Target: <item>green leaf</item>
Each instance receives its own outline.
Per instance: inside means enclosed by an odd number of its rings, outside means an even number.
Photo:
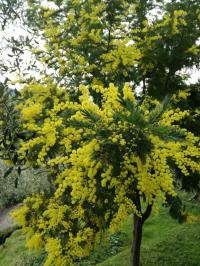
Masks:
[[[179,223],[182,223],[186,221],[186,220],[187,214],[186,216],[185,210],[186,206],[184,205],[182,201],[178,196],[174,197],[170,196],[167,196],[167,205],[170,206],[169,211],[170,216],[174,219],[178,220]]]
[[[122,106],[124,106],[127,110],[132,111],[135,107],[134,103],[127,99],[125,100],[126,99],[122,99],[124,98],[120,96],[119,95],[118,100]]]
[[[114,115],[114,119],[115,121],[119,121],[128,122],[135,125],[140,128],[144,128],[146,126],[146,122],[144,118],[143,113],[137,108],[135,108],[128,112],[130,112],[130,114],[123,112],[116,112]]]
[[[156,135],[160,138],[164,140],[178,140],[180,141],[185,139],[185,137],[181,130],[177,127],[163,126],[162,124],[161,126],[155,127],[150,127],[150,131],[155,135]]]
[[[74,119],[71,119],[67,121],[66,124],[66,125],[74,127],[78,129],[85,128],[91,128],[92,126],[92,124],[87,122]]]
[[[166,96],[162,102],[160,103],[162,104],[157,105],[150,113],[148,118],[148,122],[149,124],[153,124],[159,122],[159,121],[161,118],[164,112],[168,109],[171,99],[171,97],[167,96]]]
[[[99,116],[95,113],[91,111],[86,110],[82,110],[81,112],[84,116],[84,117],[92,122],[98,122],[100,120],[100,116]]]

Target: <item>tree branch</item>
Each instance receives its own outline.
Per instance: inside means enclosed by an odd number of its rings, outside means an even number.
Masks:
[[[142,216],[142,223],[144,223],[149,217],[151,213],[152,209],[152,204],[149,204],[146,209]]]

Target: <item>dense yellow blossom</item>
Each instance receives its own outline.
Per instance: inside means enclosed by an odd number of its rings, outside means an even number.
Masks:
[[[39,166],[43,165],[53,171],[54,191],[48,199],[43,195],[36,195],[26,199],[24,206],[15,212],[14,216],[22,226],[22,230],[27,234],[28,246],[36,249],[43,246],[48,253],[48,257],[45,266],[52,265],[73,265],[73,260],[87,256],[100,242],[107,228],[112,231],[116,230],[126,221],[128,214],[133,213],[142,218],[143,213],[134,198],[137,194],[145,199],[146,204],[156,206],[157,201],[166,201],[166,195],[176,196],[176,191],[174,185],[174,175],[169,159],[188,179],[190,171],[200,171],[200,155],[199,138],[186,130],[178,128],[177,122],[190,114],[186,111],[167,109],[157,122],[151,122],[154,118],[145,104],[138,105],[134,95],[128,83],[120,90],[111,83],[107,89],[100,85],[81,86],[79,90],[79,98],[76,102],[71,100],[69,94],[61,88],[56,88],[53,83],[49,80],[48,86],[42,84],[39,91],[32,85],[24,90],[24,96],[28,92],[32,94],[19,109],[23,111],[31,107],[37,96],[37,102],[42,108],[39,116],[33,115],[29,121],[24,117],[24,127],[34,133],[30,139],[23,142],[19,152],[28,161]],[[174,138],[164,139],[154,132],[160,128],[167,130],[179,130],[184,137],[180,142]],[[101,96],[101,105],[96,104],[91,92],[95,92]],[[161,108],[158,102],[153,103],[158,109]]]

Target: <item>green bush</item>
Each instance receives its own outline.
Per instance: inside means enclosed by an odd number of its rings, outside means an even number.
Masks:
[[[22,255],[17,259],[13,265],[14,266],[39,266],[43,265],[43,264],[46,256],[47,255],[43,252],[39,253],[26,253]]]
[[[119,253],[126,244],[126,234],[123,232],[117,232],[117,233],[110,235],[109,235],[107,243],[103,244],[96,249],[88,258],[76,264],[79,266],[94,266],[106,259]]]
[[[36,192],[39,192],[49,188],[48,179],[47,181],[47,176],[43,170],[42,169],[34,170],[28,170],[22,171],[20,175],[18,175],[17,171],[13,170],[10,174],[5,177],[5,174],[9,166],[6,166],[1,160],[0,163],[0,189],[1,187],[0,194],[0,210],[13,205],[20,202],[26,197]]]

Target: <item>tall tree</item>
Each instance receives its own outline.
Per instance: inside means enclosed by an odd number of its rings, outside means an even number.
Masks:
[[[44,84],[33,84],[23,91],[24,97],[29,99],[20,106],[25,128],[34,133],[34,137],[24,142],[19,152],[21,156],[34,165],[45,166],[54,172],[54,189],[47,197],[43,194],[34,196],[26,200],[23,207],[16,212],[15,217],[22,226],[23,231],[29,235],[28,246],[38,248],[44,246],[49,256],[44,265],[72,265],[76,261],[86,256],[99,244],[107,229],[113,231],[118,229],[126,220],[128,215],[134,214],[134,231],[132,249],[131,265],[139,266],[140,248],[142,236],[142,226],[151,213],[152,208],[156,206],[158,201],[166,202],[168,197],[176,197],[174,169],[174,164],[181,171],[183,175],[188,176],[190,170],[199,172],[199,138],[195,137],[192,133],[180,128],[175,122],[183,119],[188,113],[171,109],[167,110],[167,98],[149,112],[147,103],[139,105],[127,83],[121,91],[112,84],[107,88],[100,86],[91,86],[92,90],[101,95],[102,100],[101,107],[93,101],[92,95],[87,87],[81,86],[79,100],[77,101],[72,100],[64,88],[59,88],[50,80],[45,80]]]
[[[49,255],[45,265],[69,265],[87,255],[100,241],[107,228],[112,229],[118,227],[130,213],[134,213],[134,232],[131,265],[138,266],[143,224],[150,214],[158,199],[168,203],[176,199],[175,180],[180,177],[187,188],[192,188],[187,176],[192,172],[196,173],[194,187],[198,185],[196,174],[199,170],[199,138],[184,128],[191,128],[183,122],[189,112],[177,106],[182,92],[185,96],[186,80],[181,71],[199,64],[199,46],[198,42],[200,25],[198,1],[174,1],[170,4],[166,4],[161,1],[101,1],[91,0],[49,1],[46,5],[36,0],[30,0],[31,16],[35,16],[34,28],[39,26],[46,42],[45,46],[36,52],[42,62],[47,63],[52,79],[47,74],[40,82],[32,81],[27,83],[22,95],[21,113],[25,130],[29,133],[29,138],[25,139],[19,152],[20,156],[35,166],[43,166],[48,168],[52,178],[52,190],[48,196],[38,195],[26,200],[25,205],[15,214],[24,231],[31,236],[28,243],[37,248],[44,246]],[[166,93],[174,94],[171,109],[167,111],[166,99],[161,105],[156,101],[163,98]],[[136,101],[132,92],[138,86],[142,87],[141,97]],[[153,7],[162,12],[152,19]],[[198,109],[193,115],[198,118]],[[132,84],[132,89],[126,84],[125,82]]]

